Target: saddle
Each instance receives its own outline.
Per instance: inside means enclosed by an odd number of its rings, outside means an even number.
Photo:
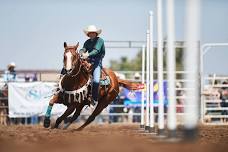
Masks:
[[[104,68],[103,67],[101,71],[100,82],[101,87],[102,86],[106,86],[110,84],[110,82],[111,82],[109,77]],[[82,64],[87,73],[90,73],[91,75],[92,71],[92,64],[88,62],[85,60],[81,62],[83,63]]]
[[[106,72],[105,69],[102,68],[101,72],[100,83],[101,86],[105,86],[110,85],[110,81],[111,83],[110,78]]]

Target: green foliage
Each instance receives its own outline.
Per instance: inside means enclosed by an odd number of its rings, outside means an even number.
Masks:
[[[126,57],[121,57],[120,61],[112,60],[110,62],[110,68],[117,71],[141,71],[142,67],[142,50],[140,50],[134,58],[130,60]],[[183,54],[183,49],[181,48],[176,48],[176,70],[178,71],[183,70],[183,64],[182,60]],[[157,50],[155,47],[154,52],[154,62],[153,60],[154,66],[154,70],[157,71]],[[164,61],[164,70],[166,70],[167,64],[166,66],[167,57],[166,52],[164,49],[165,53],[163,57]]]
[[[142,57],[141,59],[142,54],[141,51],[139,51],[136,56],[135,58],[134,56],[134,58],[130,60],[126,57],[121,57],[120,61],[112,60],[110,61],[111,65],[110,69],[111,67],[113,70],[120,71],[139,71],[143,68],[141,68],[142,64]]]

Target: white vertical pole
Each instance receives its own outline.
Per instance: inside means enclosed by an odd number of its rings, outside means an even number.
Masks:
[[[167,125],[169,132],[169,136],[171,137],[175,137],[176,135],[176,103],[175,84],[175,73],[176,69],[175,58],[175,52],[174,41],[175,37],[174,35],[175,31],[174,26],[175,28],[174,17],[174,0],[167,0],[167,30],[168,36],[167,43],[168,47],[167,54],[167,63],[168,81],[168,102],[169,100],[168,109],[168,121]]]
[[[201,119],[200,117],[202,125],[204,122],[204,114],[206,114],[205,109],[205,105],[204,100],[205,102],[204,98],[205,99],[204,95],[202,94],[204,89],[204,81],[203,66],[204,61],[203,54],[204,56],[203,50],[204,46],[205,45],[201,46],[200,51],[200,92],[201,96],[200,94],[201,107],[200,112],[201,110]]]
[[[188,0],[186,4],[187,8],[186,19],[186,40],[185,61],[185,65],[186,71],[191,72],[185,76],[187,80],[193,80],[193,82],[189,83],[189,81],[186,83],[186,87],[191,89],[190,91],[190,89],[186,92],[187,96],[185,109],[185,117],[184,122],[185,130],[185,134],[187,138],[194,138],[196,135],[196,131],[198,121],[198,117],[199,91],[199,51],[198,47],[199,33],[199,17],[200,13],[199,10],[200,4],[200,0]]]
[[[147,44],[146,49],[146,58],[147,56],[146,60],[147,58],[146,63],[146,124],[145,129],[148,130],[149,130],[149,82],[150,84],[149,75],[150,71],[148,70],[150,69],[149,66],[149,30],[147,30],[147,34],[145,35],[147,35],[146,46]]]
[[[144,118],[144,103],[145,89],[145,45],[143,45],[142,48],[142,82],[141,82],[144,86],[141,92],[141,121],[140,128],[144,128],[144,123],[145,125]]]
[[[164,103],[163,98],[164,100],[163,93],[163,59],[163,39],[162,26],[163,28],[162,19],[162,0],[157,0],[157,20],[158,42],[158,49],[157,47],[158,55],[158,84],[159,88],[158,93],[159,102],[158,113],[158,135],[163,135],[164,133]]]
[[[153,13],[151,10],[149,13],[149,28],[150,32],[149,37],[149,49],[150,53],[149,58],[150,64],[149,62],[150,71],[149,69],[150,75],[150,92],[149,90],[150,97],[149,102],[150,100],[150,130],[148,131],[153,132],[154,132],[154,125],[155,127],[154,122],[154,112],[153,95],[154,91],[153,90],[153,79],[154,81],[153,74]]]

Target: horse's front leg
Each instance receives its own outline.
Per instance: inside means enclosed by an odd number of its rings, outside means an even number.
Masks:
[[[80,114],[82,110],[85,105],[83,104],[77,104],[76,106],[76,110],[72,117],[70,117],[68,121],[64,127],[64,129],[66,129],[77,119]]]
[[[59,117],[56,121],[54,128],[58,128],[60,123],[65,119],[68,117],[66,116],[68,116],[74,111],[76,107],[75,104],[73,104],[68,107],[67,108],[65,112],[64,112],[62,116]]]
[[[50,101],[49,100],[49,104],[45,115],[44,122],[43,126],[46,128],[48,128],[50,125],[50,119],[52,108],[55,102],[56,103],[58,100],[58,95],[53,95]]]

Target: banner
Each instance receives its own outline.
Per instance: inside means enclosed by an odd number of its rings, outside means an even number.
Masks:
[[[13,118],[22,117],[40,116],[44,116],[46,112],[47,107],[49,103],[49,101],[53,93],[53,92],[56,88],[56,83],[42,82],[12,82],[8,83],[8,92],[9,112],[9,117]],[[60,115],[66,110],[66,106],[65,106],[61,104],[54,104],[52,111],[52,115]]]
[[[122,96],[126,97],[124,99],[124,105],[130,107],[140,107],[141,105],[141,101],[142,103],[141,99],[142,93],[141,91],[131,92],[127,89],[123,88],[122,95]],[[154,90],[153,97],[153,102],[155,107],[157,107],[159,103],[158,96],[158,84],[157,80],[154,80],[153,87],[154,85],[153,92]],[[168,88],[167,83],[168,82],[164,80],[163,82],[163,86],[164,102],[164,106],[167,106],[168,104],[168,94],[167,89],[168,91],[167,86]],[[144,88],[146,89],[144,91],[145,91],[144,104],[146,107],[146,90],[148,88]]]

